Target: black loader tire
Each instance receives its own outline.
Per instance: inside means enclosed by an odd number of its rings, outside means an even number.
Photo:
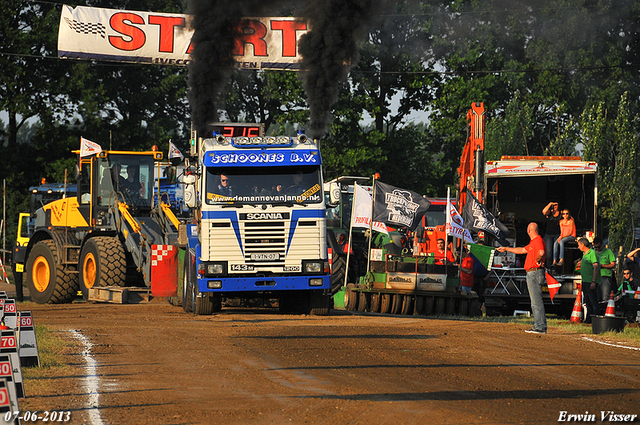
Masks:
[[[125,286],[126,278],[126,260],[124,248],[119,240],[115,237],[100,236],[88,239],[85,243],[82,248],[79,261],[80,281],[80,287],[84,299],[88,300],[90,290],[94,287]]]
[[[347,285],[347,287],[344,295],[344,299],[345,309],[349,311],[356,311],[358,302],[358,296],[359,296],[358,292],[354,291],[352,285]]]
[[[391,314],[395,315],[400,314],[402,305],[402,300],[403,302],[404,295],[398,294],[393,294],[392,301],[391,310]]]
[[[412,306],[413,308],[413,297],[410,295],[404,295],[403,297],[401,310],[401,314],[405,315],[409,315],[413,313]]]
[[[381,294],[376,292],[371,295],[370,307],[370,311],[373,313],[379,313],[381,308],[381,304],[382,298]]]
[[[55,244],[52,240],[44,240],[37,243],[30,252],[27,261],[25,270],[28,289],[32,300],[37,303],[42,304],[48,303],[53,304],[66,303],[72,301],[75,297],[78,290],[78,277],[76,273],[65,273],[62,265],[58,264],[58,253]]]
[[[415,298],[414,308],[413,310],[413,314],[417,316],[421,316],[424,315],[425,302],[425,298],[426,297],[417,295]]]
[[[390,313],[391,309],[392,299],[392,294],[386,293],[385,293],[380,296],[382,297],[380,313],[386,314]]]

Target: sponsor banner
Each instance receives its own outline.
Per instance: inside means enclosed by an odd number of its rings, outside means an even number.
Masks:
[[[370,254],[370,260],[373,261],[384,261],[384,256],[383,252],[385,252],[381,249],[371,249]]]
[[[102,152],[102,149],[100,145],[85,138],[81,137],[81,145],[80,156],[83,157],[90,156]]]
[[[387,288],[390,289],[411,290],[415,290],[416,286],[416,273],[388,272],[387,272]]]
[[[294,151],[288,150],[268,150],[270,151],[252,152],[224,151],[219,151],[207,152],[204,156],[203,160],[205,166],[210,167],[222,166],[227,167],[275,166],[317,165],[321,165],[321,159],[318,150],[298,150]]]
[[[64,4],[61,15],[58,38],[58,57],[73,59],[90,59],[123,62],[138,62],[154,64],[185,66],[192,60],[190,54],[193,49],[191,42],[193,31],[189,26],[190,16],[183,14],[146,12],[78,6],[74,8]],[[300,37],[308,31],[308,25],[300,19],[288,17],[262,17],[258,18],[243,18],[237,22],[236,35],[233,52],[236,67],[248,69],[281,69],[298,70],[300,57],[298,50]]]
[[[372,197],[367,191],[356,183],[354,186],[355,189],[354,194],[354,213],[352,217],[352,226],[360,228],[371,228],[376,231],[387,234],[389,233],[385,224],[380,222],[375,222],[371,223],[372,207]]]
[[[171,140],[169,140],[169,149],[168,158],[171,159],[176,158],[180,158],[180,160],[184,160],[184,156],[178,148],[173,144]]]
[[[457,238],[462,239],[469,243],[474,243],[469,230],[463,227],[463,220],[455,207],[449,202],[447,206],[446,229],[447,234]]]
[[[396,227],[405,227],[413,231],[420,223],[422,218],[430,205],[430,201],[418,193],[405,189],[403,189],[382,183],[377,180],[374,183],[375,201],[373,215],[373,220],[381,222],[389,226]]]
[[[416,279],[416,289],[424,291],[444,291],[446,286],[446,274],[430,274],[418,273]]]
[[[477,231],[483,231],[493,236],[504,246],[508,245],[505,239],[509,236],[509,230],[488,211],[478,200],[469,189],[465,189],[466,191],[467,201],[464,207],[463,213],[464,219],[464,226],[465,228]]]

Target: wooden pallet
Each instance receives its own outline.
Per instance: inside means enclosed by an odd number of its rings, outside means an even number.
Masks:
[[[90,290],[88,300],[94,302],[100,302],[126,304],[131,304],[148,303],[153,298],[150,288],[126,287],[111,286],[109,287],[95,287]]]

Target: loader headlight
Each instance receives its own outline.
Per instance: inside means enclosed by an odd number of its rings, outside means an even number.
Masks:
[[[323,262],[321,261],[305,261],[307,262],[303,262],[304,272],[307,273],[322,273],[323,269]]]

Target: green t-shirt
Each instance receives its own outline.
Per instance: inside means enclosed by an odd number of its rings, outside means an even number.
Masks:
[[[598,263],[598,257],[596,253],[593,249],[589,249],[585,254],[584,252],[582,259],[580,268],[582,279],[582,284],[587,285],[594,281],[598,283],[601,281],[599,272],[595,279],[593,279],[593,264]]]
[[[609,248],[605,248],[598,256],[599,261],[598,262],[601,266],[610,264],[615,263],[616,259],[615,255]],[[612,276],[612,269],[601,267],[600,272],[601,276],[605,276],[610,277]]]

